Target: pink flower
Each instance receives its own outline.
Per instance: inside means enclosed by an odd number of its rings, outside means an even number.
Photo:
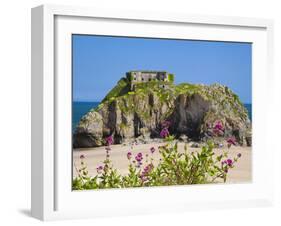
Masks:
[[[103,169],[103,166],[98,166],[96,169],[98,174],[100,174]]]
[[[214,128],[215,129],[220,130],[224,130],[224,128],[221,121],[216,121]]]
[[[108,136],[106,139],[107,145],[112,145],[114,141],[113,142],[113,138],[112,135]]]
[[[140,176],[143,182],[144,181],[146,180],[149,173],[153,168],[154,167],[153,164],[149,164],[145,167],[144,168],[144,169],[141,174]]]
[[[151,146],[150,151],[152,154],[154,153],[156,149],[153,147],[152,148]]]
[[[237,156],[239,158],[243,155],[240,153],[238,153]]]
[[[163,128],[160,133],[160,136],[163,138],[167,138],[165,137],[169,136],[169,132],[167,128]]]
[[[141,163],[142,159],[143,159],[142,154],[143,153],[139,153],[135,156],[135,160],[139,163]]]
[[[85,157],[82,153],[80,156],[80,159],[84,159]]]
[[[145,174],[146,173],[150,172],[153,168],[153,166],[154,165],[151,164],[147,165],[144,169]]]
[[[236,141],[235,137],[231,137],[227,139],[227,142],[229,146],[234,145],[236,145]]]
[[[233,162],[231,159],[227,159],[226,162],[228,166],[232,166]]]
[[[214,126],[213,129],[213,133],[216,135],[223,135],[224,133],[224,129],[223,125],[221,121],[216,121]]]
[[[129,161],[132,157],[132,153],[130,151],[127,153],[127,157]]]

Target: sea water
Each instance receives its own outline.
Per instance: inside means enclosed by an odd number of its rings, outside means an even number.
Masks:
[[[252,104],[246,103],[248,104],[244,104],[244,105],[248,112],[249,119],[252,121]]]

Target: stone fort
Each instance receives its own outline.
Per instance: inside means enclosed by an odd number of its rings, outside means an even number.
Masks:
[[[148,82],[153,81],[154,81],[172,82],[173,81],[170,81],[170,76],[174,76],[165,71],[129,71],[131,72],[127,72],[127,79],[128,77],[131,83],[131,90],[133,90],[135,86],[135,84]],[[163,85],[163,88],[165,88],[165,85]]]

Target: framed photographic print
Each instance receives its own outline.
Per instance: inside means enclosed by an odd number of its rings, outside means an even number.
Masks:
[[[272,150],[267,147],[268,140],[264,135],[267,130],[267,106],[272,83],[272,24],[271,20],[245,18],[164,14],[149,12],[128,12],[45,5],[32,9],[32,216],[44,220],[168,212],[201,209],[269,205],[272,201],[272,178],[267,176],[271,169]]]

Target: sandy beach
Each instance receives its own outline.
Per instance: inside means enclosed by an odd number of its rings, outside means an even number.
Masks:
[[[228,175],[227,182],[230,183],[244,183],[251,182],[252,174],[251,165],[252,167],[252,154],[251,147],[232,146],[229,150],[227,147],[223,148],[215,149],[215,153],[219,154],[223,152],[223,150],[228,150],[230,159],[236,156],[239,152],[243,155],[236,164],[234,168],[230,170]],[[150,149],[152,146],[155,147],[157,151],[153,155],[155,163],[159,162],[160,155],[158,151],[158,146],[163,145],[163,143],[155,143],[151,144],[146,144],[136,145],[132,147],[123,145],[111,145],[110,158],[115,168],[122,174],[126,174],[129,163],[126,156],[127,152],[131,151],[134,155],[141,151],[145,156],[146,152],[150,154]],[[106,155],[105,147],[96,147],[98,148],[93,148],[73,149],[73,176],[76,177],[77,176],[77,172],[75,168],[79,168],[80,164],[80,160],[79,158],[82,153],[85,156],[85,160],[84,160],[87,165],[90,176],[94,176],[97,174],[96,169],[97,166],[101,165]],[[178,146],[179,151],[184,152],[184,143],[179,143]],[[188,151],[200,151],[200,148],[194,148],[188,147]]]

